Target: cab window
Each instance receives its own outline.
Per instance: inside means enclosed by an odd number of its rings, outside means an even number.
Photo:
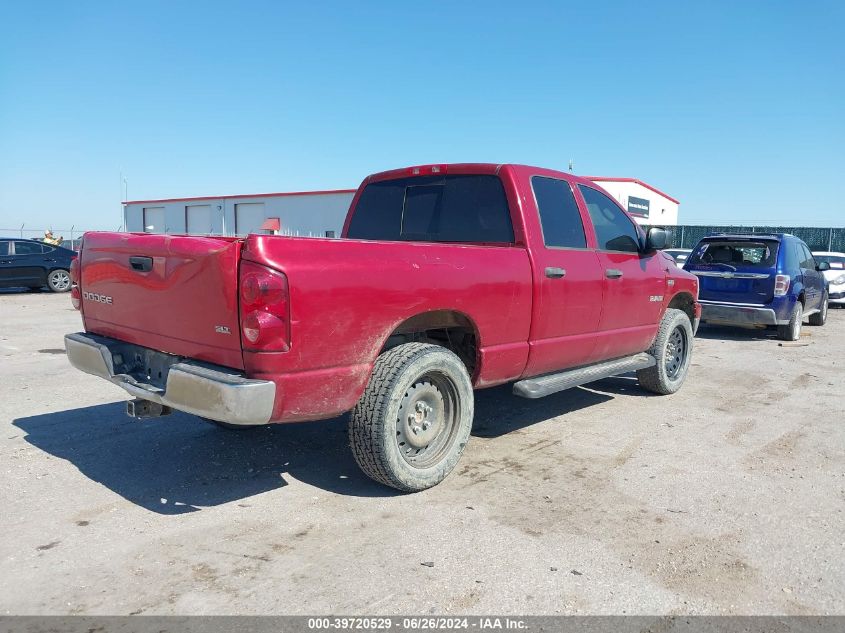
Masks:
[[[639,252],[639,234],[633,223],[613,200],[599,191],[584,185],[578,185],[585,202],[596,232],[597,246],[600,250],[627,252]]]
[[[582,219],[572,189],[567,181],[547,177],[533,176],[531,181],[540,217],[544,242],[547,247],[570,248],[586,249],[586,240]]]

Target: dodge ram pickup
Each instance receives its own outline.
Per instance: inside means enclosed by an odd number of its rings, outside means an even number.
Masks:
[[[697,277],[679,269],[660,249],[666,246],[666,231],[653,227],[645,233],[610,195],[589,180],[553,170],[512,164],[443,164],[394,170],[366,177],[352,201],[341,239],[300,238],[255,234],[242,238],[88,232],[72,272],[71,300],[81,312],[85,331],[65,336],[67,355],[72,366],[118,385],[135,398],[127,403],[127,414],[139,418],[160,416],[177,409],[230,428],[330,418],[348,412],[350,445],[357,463],[372,479],[405,492],[436,486],[455,467],[470,437],[474,407],[473,390],[511,382],[517,396],[536,398],[610,376],[635,371],[642,388],[662,395],[678,391],[687,374],[700,312]]]

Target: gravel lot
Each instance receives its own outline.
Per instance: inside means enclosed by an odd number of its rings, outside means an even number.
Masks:
[[[801,346],[781,347],[771,333],[704,327],[698,334],[691,372],[681,392],[668,398],[645,394],[630,377],[619,377],[536,401],[515,398],[507,386],[478,393],[474,435],[458,468],[442,485],[420,494],[402,495],[371,482],[359,472],[346,446],[345,419],[237,432],[220,430],[183,413],[143,423],[124,417],[124,391],[72,369],[64,356],[62,335],[82,327],[67,295],[0,293],[0,614],[423,614],[427,613],[592,614],[642,613],[845,614],[845,310],[832,310],[825,328],[805,327]]]

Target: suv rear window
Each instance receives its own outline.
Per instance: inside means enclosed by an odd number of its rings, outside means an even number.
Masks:
[[[348,232],[348,238],[375,240],[406,241],[513,243],[514,237],[510,213],[502,183],[496,175],[449,175],[443,176],[421,176],[370,183],[364,189],[354,210]]]
[[[737,268],[770,268],[775,266],[779,242],[773,240],[757,241],[744,240],[734,241],[727,240],[723,241],[712,240],[701,242],[686,262],[691,265],[717,265],[721,264]]]

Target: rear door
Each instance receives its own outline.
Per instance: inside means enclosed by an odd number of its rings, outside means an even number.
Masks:
[[[820,308],[825,286],[825,280],[823,274],[816,269],[817,264],[808,247],[802,242],[796,242],[798,247],[800,267],[804,281],[805,291],[805,307],[808,309],[816,309]]]
[[[87,331],[166,352],[242,369],[237,293],[238,261],[241,243],[235,239],[120,233],[86,233],[81,254],[81,284],[83,317]]]
[[[11,243],[11,255],[7,258],[10,262],[9,269],[9,280],[22,286],[40,286],[46,283],[46,266],[44,252],[48,247],[38,242],[23,240],[16,240]]]
[[[535,239],[532,254],[534,262],[535,299],[530,338],[530,353],[525,375],[536,375],[564,368],[587,364],[593,357],[597,327],[601,316],[602,300],[602,284],[599,263],[596,253],[588,244],[582,215],[569,182],[558,178],[536,175],[530,178],[532,192],[539,214],[542,243]]]
[[[774,239],[726,237],[722,239],[708,239],[700,242],[683,268],[699,277],[699,298],[704,301],[723,302],[750,305],[762,305],[771,302],[773,298],[778,252],[779,248],[788,248]]]
[[[671,264],[657,250],[647,254],[640,251],[640,234],[633,221],[614,200],[599,190],[580,183],[578,188],[595,230],[597,252],[603,285],[603,307],[594,359],[599,361],[640,352],[648,348],[655,335],[662,311],[666,279],[666,271]]]

